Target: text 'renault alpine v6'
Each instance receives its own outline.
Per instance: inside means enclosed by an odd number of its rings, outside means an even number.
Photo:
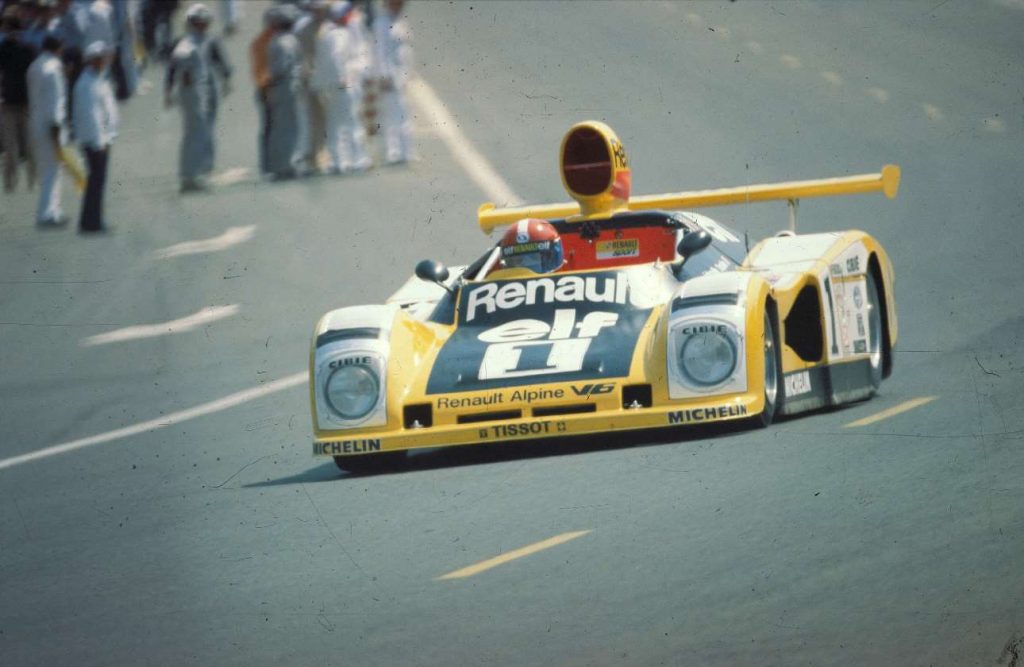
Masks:
[[[800,198],[881,191],[892,199],[898,190],[899,168],[889,165],[876,174],[660,195],[630,197],[630,166],[623,146],[611,128],[597,121],[573,126],[561,142],[561,178],[574,203],[500,209],[485,203],[478,211],[479,226],[488,233],[505,226],[522,229],[519,249],[534,250],[527,224],[543,227],[560,246],[559,263],[543,274],[505,261],[501,242],[468,266],[449,269],[428,259],[417,266],[415,275],[382,305],[346,307],[327,313],[316,325],[310,359],[310,386],[315,455],[334,457],[342,469],[357,470],[413,449],[739,420],[767,426],[777,414],[792,414],[870,397],[890,373],[897,332],[892,263],[879,243],[863,231],[795,235],[795,205]],[[679,210],[770,200],[789,201],[792,227],[749,248],[735,232],[705,216]]]

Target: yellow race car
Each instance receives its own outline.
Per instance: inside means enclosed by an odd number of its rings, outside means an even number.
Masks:
[[[631,198],[629,160],[621,142],[608,125],[590,121],[574,125],[561,141],[560,164],[563,183],[574,203],[500,209],[485,203],[478,211],[479,226],[487,233],[506,227],[502,240],[470,265],[451,269],[424,259],[411,279],[382,305],[346,307],[325,314],[316,326],[310,353],[310,391],[315,455],[333,457],[340,468],[355,471],[394,460],[414,448],[472,444],[741,420],[763,427],[776,417],[868,398],[891,372],[897,335],[892,263],[878,241],[861,231],[797,235],[793,229],[799,198],[876,192],[895,197],[900,169],[889,164],[877,174]],[[788,201],[792,227],[749,248],[736,232],[691,209],[770,200]],[[551,265],[516,261],[542,249],[550,260],[554,246],[559,254]]]

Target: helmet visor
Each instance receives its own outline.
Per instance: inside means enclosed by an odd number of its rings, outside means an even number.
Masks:
[[[504,260],[505,266],[509,268],[524,268],[537,273],[548,273],[558,270],[563,265],[563,252],[561,240],[557,238],[554,242],[548,241],[524,244],[520,246],[514,246],[505,249]]]

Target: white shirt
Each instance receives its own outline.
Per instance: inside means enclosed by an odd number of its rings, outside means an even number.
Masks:
[[[409,76],[411,65],[411,32],[406,21],[402,15],[391,16],[385,11],[374,20],[375,54],[376,75],[383,79],[389,79],[398,87],[404,86]]]
[[[88,8],[84,36],[83,48],[96,41],[102,41],[109,48],[113,48],[115,45],[113,8],[107,0],[93,0]]]
[[[27,72],[30,122],[34,131],[45,131],[55,125],[63,127],[66,117],[66,87],[63,66],[58,56],[45,51],[33,61]]]
[[[314,90],[329,91],[335,90],[341,86],[360,83],[350,76],[349,68],[353,66],[356,56],[355,45],[351,33],[345,27],[334,24],[325,25],[317,41],[313,72],[311,84]]]
[[[106,76],[97,73],[90,67],[86,67],[74,87],[73,106],[73,118],[75,138],[82,146],[97,150],[109,146],[117,134],[118,126],[118,111],[110,84]]]

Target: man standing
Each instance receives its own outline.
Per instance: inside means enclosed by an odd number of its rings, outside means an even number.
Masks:
[[[378,102],[380,109],[385,145],[385,159],[387,164],[403,163],[414,157],[406,108],[405,89],[409,76],[411,63],[410,30],[402,15],[404,0],[385,0],[384,12],[374,20],[374,27],[376,42],[376,66],[380,93]]]
[[[216,72],[223,79],[226,93],[229,88],[231,69],[218,39],[209,35],[208,31],[213,17],[206,5],[196,3],[186,11],[187,33],[174,48],[165,83],[165,102],[167,107],[173,106],[173,91],[178,87],[183,120],[183,134],[180,151],[179,170],[182,192],[206,190],[205,179],[213,170],[215,147],[214,129],[219,93]]]
[[[273,36],[269,42],[267,68],[268,73],[267,98],[268,126],[266,145],[266,170],[275,181],[293,178],[296,174],[295,166],[298,151],[299,129],[298,98],[300,65],[300,54],[297,40],[291,32],[296,17],[292,7],[284,5],[279,8],[273,19]]]
[[[67,105],[64,72],[59,55],[61,48],[60,39],[53,35],[47,35],[42,42],[42,53],[30,66],[27,75],[29,111],[29,134],[31,147],[39,174],[40,195],[36,218],[39,225],[57,225],[66,223],[67,219],[62,214],[60,203],[60,155],[66,142],[65,122]]]
[[[294,32],[299,41],[302,57],[302,65],[300,99],[300,113],[306,114],[300,141],[301,158],[308,170],[315,171],[319,168],[319,156],[323,152],[325,139],[326,115],[321,96],[313,89],[312,77],[316,56],[317,41],[324,29],[329,7],[327,0],[310,0],[306,14],[295,23]]]
[[[365,132],[360,117],[363,65],[355,32],[345,28],[345,22],[352,9],[351,3],[343,0],[331,4],[329,12],[330,21],[318,42],[313,77],[314,86],[322,97],[327,114],[326,146],[330,162],[329,173],[341,174],[366,170],[373,164],[366,151]]]
[[[279,7],[273,6],[265,11],[263,18],[263,30],[257,34],[250,44],[249,50],[251,70],[255,89],[259,120],[259,132],[257,140],[259,170],[261,174],[268,174],[266,158],[266,145],[269,128],[268,122],[269,116],[267,103],[270,78],[268,64],[269,44],[275,33],[275,24],[278,20]]]
[[[2,143],[5,148],[3,170],[4,190],[10,193],[16,187],[19,163],[22,155],[26,157],[28,187],[32,188],[35,178],[35,170],[32,153],[28,146],[28,105],[27,72],[35,56],[34,49],[23,41],[19,33],[21,26],[17,17],[10,14],[3,19],[3,29],[6,35],[0,46],[0,96],[4,104],[0,109],[0,128],[2,132]]]
[[[85,68],[75,85],[73,112],[73,123],[76,140],[80,145],[88,166],[88,179],[81,209],[79,228],[82,233],[105,232],[108,228],[103,218],[103,198],[111,143],[117,134],[118,114],[113,92],[105,72],[111,52],[104,42],[93,42],[86,47],[83,57]]]

